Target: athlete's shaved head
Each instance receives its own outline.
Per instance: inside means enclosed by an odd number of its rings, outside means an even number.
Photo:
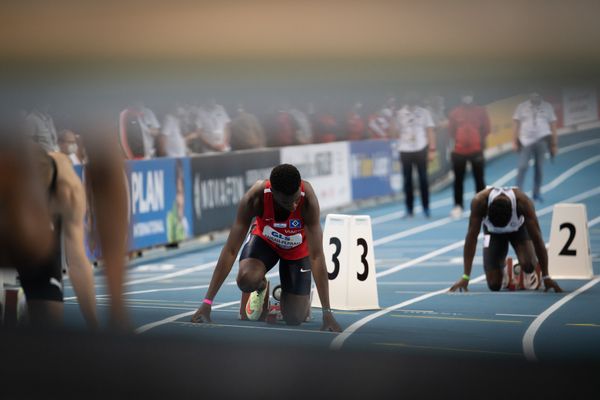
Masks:
[[[272,189],[286,195],[292,195],[296,193],[300,187],[301,181],[300,173],[294,165],[286,164],[282,164],[271,170],[270,179]]]
[[[505,227],[510,221],[512,213],[512,205],[510,199],[507,197],[502,195],[495,198],[489,206],[488,209],[488,217],[490,221],[494,226],[499,227]]]

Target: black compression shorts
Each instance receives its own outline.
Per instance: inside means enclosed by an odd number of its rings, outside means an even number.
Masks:
[[[305,257],[297,260],[291,260],[281,259],[274,249],[269,246],[263,239],[258,236],[251,234],[243,248],[240,255],[240,261],[248,258],[259,259],[265,266],[268,273],[279,261],[279,269],[282,291],[288,293],[299,295],[309,295],[311,290],[311,267],[309,257]]]

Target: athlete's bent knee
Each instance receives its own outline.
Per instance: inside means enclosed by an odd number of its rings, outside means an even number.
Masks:
[[[501,282],[488,282],[488,288],[492,291],[500,291],[502,286]]]
[[[244,292],[252,292],[259,289],[264,278],[258,274],[247,271],[240,271],[237,277],[237,284],[240,289]]]

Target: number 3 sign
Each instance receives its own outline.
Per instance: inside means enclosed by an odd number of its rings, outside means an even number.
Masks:
[[[371,224],[370,216],[355,216],[335,214],[329,214],[326,219],[323,238],[323,244],[328,272],[329,284],[329,293],[331,308],[342,310],[364,310],[379,309]],[[320,307],[318,296],[313,296],[312,307]]]

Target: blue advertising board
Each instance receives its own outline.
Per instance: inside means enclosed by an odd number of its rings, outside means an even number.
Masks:
[[[130,202],[129,211],[130,220],[129,227],[129,249],[133,250],[185,240],[193,235],[192,194],[189,159],[164,158],[151,160],[133,161],[127,162],[127,172]]]
[[[353,200],[367,199],[367,198],[391,195],[398,193],[401,189],[402,182],[401,173],[397,152],[394,149],[393,142],[385,140],[370,140],[366,141],[358,141],[350,143],[350,165],[352,184],[352,195]]]
[[[192,192],[190,162],[189,158],[164,158],[160,159],[128,161],[126,165],[126,174],[128,182],[129,199],[128,250],[132,251],[181,241],[193,237]],[[95,226],[95,219],[93,210],[88,208],[85,219],[85,247],[87,255],[90,260],[97,260],[101,258],[100,245]],[[86,190],[87,197],[90,198],[89,185],[86,184],[84,169],[80,166],[74,166],[75,171],[82,181]]]

